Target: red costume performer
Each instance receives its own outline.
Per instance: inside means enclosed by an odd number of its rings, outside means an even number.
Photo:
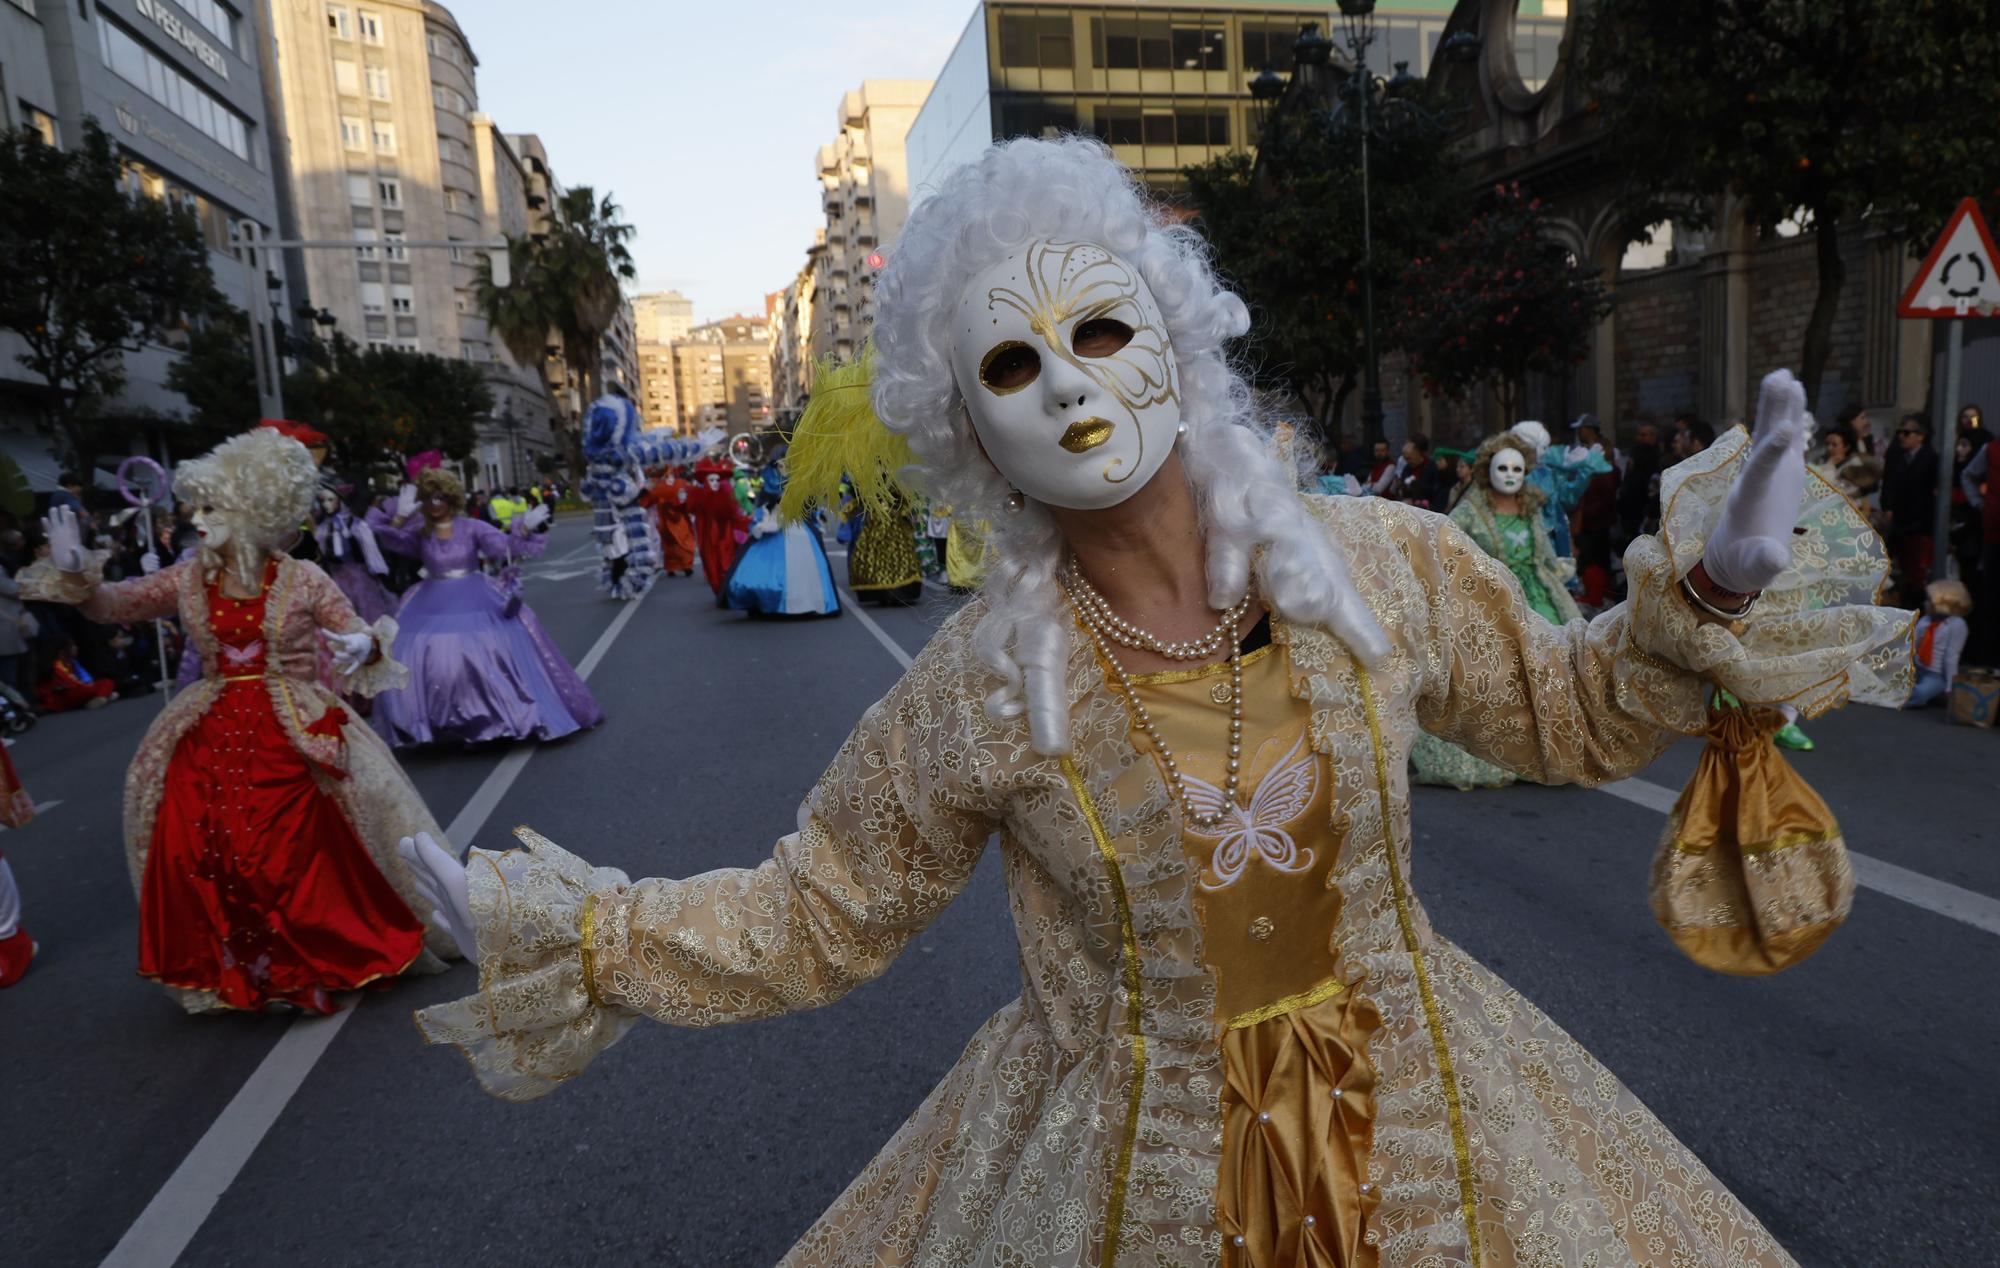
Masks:
[[[692,573],[696,556],[696,536],[689,505],[696,488],[669,467],[648,489],[646,499],[654,514],[659,530],[661,554],[660,570],[665,573]]]
[[[705,577],[719,600],[725,580],[739,550],[738,533],[747,533],[749,521],[736,500],[732,482],[734,468],[725,461],[705,459],[695,466],[696,483],[690,490],[688,507],[696,522],[701,559]]]
[[[321,681],[321,649],[330,649],[338,690],[365,695],[403,684],[408,672],[388,654],[397,633],[392,617],[364,626],[341,590],[316,566],[281,553],[316,488],[312,461],[299,443],[265,429],[237,437],[176,471],[176,491],[194,507],[198,554],[147,576],[103,584],[103,555],[83,551],[73,514],[50,512],[50,559],[21,574],[27,597],[74,605],[87,620],[123,623],[179,614],[200,657],[203,676],[167,706],[143,738],[127,777],[125,845],[140,908],[138,972],[174,990],[186,1010],[258,1009],[275,1002],[322,1014],[336,1010],[331,994],[407,971],[438,971],[443,964],[426,950],[426,928],[393,849],[398,837],[436,824],[381,739]]]

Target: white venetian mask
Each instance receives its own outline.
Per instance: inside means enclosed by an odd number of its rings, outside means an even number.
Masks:
[[[1100,244],[1038,240],[970,278],[953,315],[950,363],[980,443],[1000,473],[1026,496],[1049,505],[1088,511],[1116,505],[1144,486],[1169,455],[1181,422],[1177,369],[1159,306],[1136,270]]]
[[[233,536],[232,515],[213,506],[201,506],[196,509],[191,519],[203,547],[211,551],[220,551],[229,544]]]
[[[1522,454],[1514,448],[1508,447],[1498,451],[1491,460],[1489,467],[1489,475],[1493,490],[1506,496],[1519,493],[1524,483],[1527,464]]]

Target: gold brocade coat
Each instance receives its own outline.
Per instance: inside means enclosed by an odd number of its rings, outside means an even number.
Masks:
[[[886,970],[898,951],[961,890],[997,830],[1020,949],[1022,994],[973,1036],[957,1064],[785,1262],[796,1265],[1214,1265],[1223,1253],[1212,1215],[1222,1128],[1222,1075],[1212,972],[1205,966],[1194,864],[1182,843],[1179,812],[1083,637],[1072,638],[1069,678],[1074,746],[1071,758],[1044,758],[1030,750],[1027,726],[981,708],[991,674],[976,660],[968,636],[982,604],[974,599],[870,710],[802,807],[801,826],[759,867],[631,883],[526,832],[527,850],[474,853],[471,869],[483,988],[478,995],[423,1011],[425,1033],[466,1049],[482,1082],[496,1096],[528,1100],[580,1071],[640,1016],[700,1027],[828,1004]],[[1725,478],[1670,527],[1688,534],[1695,556],[1667,541],[1641,540],[1628,555],[1634,598],[1593,621],[1556,628],[1529,614],[1510,575],[1442,517],[1374,499],[1313,499],[1346,550],[1354,581],[1393,641],[1388,662],[1370,673],[1321,630],[1277,623],[1324,764],[1338,849],[1328,880],[1343,891],[1338,927],[1328,930],[1347,991],[1365,995],[1381,1011],[1367,1052],[1378,1077],[1367,1237],[1385,1265],[1790,1264],[1766,1231],[1631,1093],[1538,1009],[1434,931],[1412,889],[1406,751],[1420,726],[1543,782],[1614,780],[1704,724],[1705,676],[1753,699],[1796,698],[1810,713],[1847,697],[1895,691],[1905,617],[1861,603],[1794,614],[1781,610],[1741,639],[1706,625],[1672,592],[1672,579],[1693,564],[1741,439],[1706,465]]]

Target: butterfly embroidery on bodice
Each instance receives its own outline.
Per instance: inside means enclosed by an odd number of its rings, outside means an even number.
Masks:
[[[1214,833],[1188,829],[1190,835],[1217,841],[1208,870],[1213,876],[1201,879],[1201,888],[1211,891],[1226,889],[1242,877],[1251,862],[1257,859],[1280,873],[1294,874],[1311,868],[1316,854],[1310,848],[1301,849],[1285,828],[1306,811],[1316,795],[1318,772],[1317,755],[1307,747],[1303,730],[1288,752],[1264,775],[1247,809],[1228,799],[1221,788],[1190,775],[1182,776],[1188,799],[1202,817],[1226,816],[1226,822]]]

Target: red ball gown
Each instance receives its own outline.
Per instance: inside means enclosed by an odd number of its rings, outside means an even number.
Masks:
[[[210,628],[222,653],[221,689],[209,708],[181,739],[169,762],[141,893],[140,974],[176,988],[211,991],[227,1008],[256,1009],[277,1000],[320,1013],[333,1011],[329,992],[352,989],[409,968],[423,952],[424,927],[392,888],[334,801],[317,785],[312,762],[293,745],[280,725],[266,677],[265,600],[277,569],[272,563],[263,595],[237,602],[209,585]]]
[[[333,581],[314,564],[279,555],[267,560],[261,596],[243,602],[226,597],[194,558],[142,577],[105,584],[98,554],[80,574],[62,574],[42,563],[19,577],[26,597],[69,604],[90,621],[130,623],[178,614],[201,664],[201,676],[169,702],[148,728],[126,774],[123,835],[130,875],[141,909],[139,973],[166,985],[189,1012],[260,1008],[275,1001],[330,1012],[330,995],[397,972],[438,972],[457,949],[448,931],[422,923],[431,910],[395,849],[400,837],[443,832],[385,744],[342,697],[369,697],[407,684],[409,671],[391,655],[398,629],[392,616],[365,624]],[[321,630],[369,634],[377,653],[356,671],[324,681]]]

